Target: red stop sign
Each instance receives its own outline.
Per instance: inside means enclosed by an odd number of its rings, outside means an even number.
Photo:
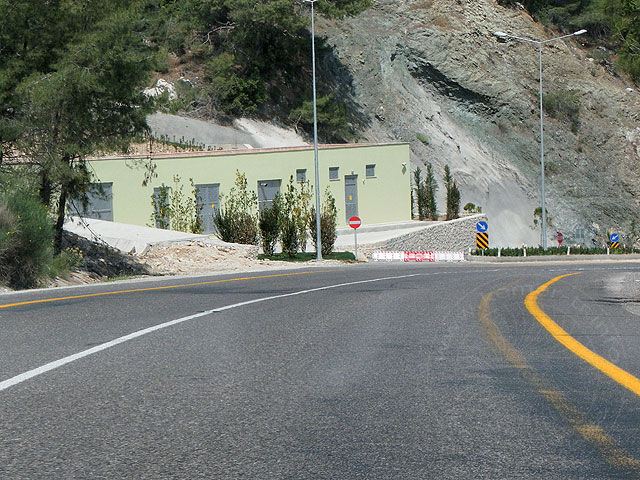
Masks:
[[[348,222],[349,226],[354,229],[357,229],[361,224],[362,223],[360,218],[356,216],[354,216],[350,218]]]

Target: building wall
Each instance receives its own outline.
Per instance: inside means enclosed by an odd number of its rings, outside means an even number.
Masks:
[[[144,157],[117,157],[97,159],[89,161],[95,182],[112,183],[113,207],[113,221],[141,225],[150,225],[152,210],[151,198],[154,188],[163,184],[175,188],[174,177],[179,175],[185,195],[191,193],[190,178],[197,184],[220,184],[220,194],[226,195],[234,183],[237,170],[246,175],[249,189],[257,192],[259,180],[282,180],[281,192],[283,193],[291,175],[296,179],[296,169],[306,169],[306,180],[313,186],[315,182],[314,154],[313,147],[295,147],[284,149],[269,149],[163,155],[154,155],[153,162],[156,176],[143,186],[145,166],[150,161]],[[338,212],[338,226],[346,225],[345,210],[345,175],[357,174],[358,196],[358,214],[364,224],[386,223],[411,220],[410,191],[409,144],[378,144],[374,145],[347,145],[321,146],[319,150],[319,174],[322,193],[328,187],[335,199]],[[329,167],[339,167],[338,180],[329,180]],[[366,177],[366,165],[375,164],[375,177]]]

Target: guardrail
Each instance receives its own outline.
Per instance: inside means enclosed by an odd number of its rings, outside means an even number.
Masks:
[[[371,253],[371,259],[374,261],[386,261],[419,262],[427,262],[431,263],[436,262],[461,262],[465,260],[464,256],[464,252],[454,251],[376,251]]]

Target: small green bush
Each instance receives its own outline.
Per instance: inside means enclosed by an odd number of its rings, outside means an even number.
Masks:
[[[255,192],[248,190],[246,176],[238,171],[236,171],[236,179],[234,185],[230,190],[224,202],[214,215],[214,222],[218,230],[218,235],[222,240],[227,242],[257,245],[259,239],[258,216],[255,212],[257,201],[257,196]]]
[[[420,133],[416,133],[416,138],[425,145],[429,145],[430,141],[428,136],[426,134]]]
[[[332,254],[337,236],[336,228],[337,210],[335,205],[335,201],[328,188],[325,191],[325,196],[320,217],[321,241],[321,252],[323,256]],[[317,236],[315,207],[312,207],[309,214],[310,233],[314,241],[314,245],[317,253],[317,244],[316,240]]]
[[[54,233],[53,224],[44,207],[35,196],[19,191],[15,191],[3,195],[0,199],[0,281],[15,289],[31,288],[37,286],[46,275],[53,256],[53,243]]]
[[[291,176],[285,191],[281,207],[280,222],[280,238],[282,247],[282,251],[290,256],[295,256],[298,250],[300,241],[299,234],[299,221],[303,211],[298,207],[299,199],[299,193],[296,188],[293,176]],[[305,219],[302,219],[303,223]]]
[[[274,255],[274,249],[279,237],[280,227],[280,205],[281,201],[278,194],[271,205],[271,206],[260,211],[259,216],[259,225],[261,242],[264,254],[270,256]]]
[[[560,91],[549,93],[543,96],[543,109],[552,117],[561,120],[568,121],[572,132],[577,133],[580,123],[579,115],[580,107],[579,92],[575,90],[560,90]]]
[[[291,257],[295,257],[297,252],[298,252],[299,242],[297,226],[295,220],[289,217],[282,217],[280,228],[280,232],[282,251]]]

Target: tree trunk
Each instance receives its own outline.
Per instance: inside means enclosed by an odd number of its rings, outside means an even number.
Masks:
[[[42,204],[46,207],[48,207],[51,199],[52,190],[52,186],[48,170],[43,170],[41,173],[41,178],[39,192],[39,196]]]
[[[54,252],[56,255],[62,252],[62,245],[63,229],[65,214],[67,198],[67,187],[62,184],[61,191],[58,205],[57,218],[55,226],[54,248]]]

